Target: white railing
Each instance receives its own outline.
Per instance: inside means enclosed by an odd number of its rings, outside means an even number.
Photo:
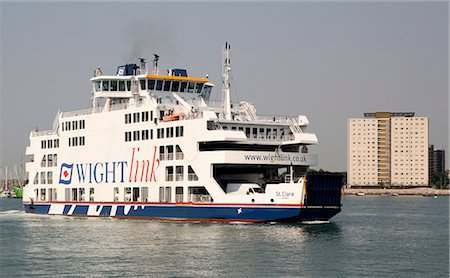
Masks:
[[[53,135],[58,134],[53,130],[44,130],[40,131],[36,130],[32,130],[34,131],[31,131],[31,136],[33,137],[40,136]]]

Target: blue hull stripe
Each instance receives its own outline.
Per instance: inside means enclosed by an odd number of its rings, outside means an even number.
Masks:
[[[112,205],[105,205],[101,206],[95,205],[91,205],[96,213],[93,215],[88,213],[89,209],[89,205],[71,204],[64,206],[61,215],[86,216],[120,217],[129,218],[145,218],[164,219],[187,220],[194,220],[235,221],[254,221],[258,222],[279,221],[323,220],[328,220],[340,211],[340,207],[330,208],[317,208],[311,209],[303,207],[252,207],[222,206],[212,207],[190,206],[181,206],[133,205],[116,205],[115,213]],[[31,207],[30,204],[24,204],[25,211],[31,213],[48,214],[50,210],[51,204],[35,204]]]

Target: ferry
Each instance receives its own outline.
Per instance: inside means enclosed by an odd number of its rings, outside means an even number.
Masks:
[[[222,102],[209,100],[214,86],[207,77],[190,77],[185,69],[169,69],[166,74],[160,74],[158,55],[154,54],[151,70],[147,68],[145,59],[140,58],[139,63],[119,66],[114,74],[104,74],[100,67],[95,70],[92,78],[91,107],[82,110],[57,113],[50,130],[31,130],[27,150],[26,172],[28,179],[23,189],[23,205],[27,213],[56,215],[187,221],[252,222],[292,222],[318,220],[328,220],[341,211],[341,178],[332,175],[320,176],[308,173],[308,168],[317,163],[317,155],[310,152],[310,147],[318,143],[316,134],[307,132],[308,120],[306,116],[260,116],[251,102],[230,103],[230,45],[226,42],[222,55]]]

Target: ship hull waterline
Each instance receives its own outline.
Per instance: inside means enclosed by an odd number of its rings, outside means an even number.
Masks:
[[[106,217],[132,219],[176,221],[227,222],[290,222],[313,221],[327,221],[342,210],[340,206],[313,207],[301,206],[281,206],[233,205],[165,204],[148,204],[142,203],[122,204],[100,203],[59,203],[23,203],[25,212],[39,214],[72,216],[79,217]]]

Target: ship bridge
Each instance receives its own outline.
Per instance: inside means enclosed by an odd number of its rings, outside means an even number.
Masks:
[[[100,100],[107,101],[110,105],[115,104],[128,103],[132,99],[141,101],[150,96],[159,99],[171,97],[174,93],[187,100],[202,98],[208,102],[214,84],[210,83],[207,77],[192,77],[187,75],[187,70],[183,69],[171,69],[167,70],[167,75],[160,75],[159,70],[155,70],[154,73],[146,74],[145,65],[138,66],[133,63],[117,67],[116,75],[104,75],[99,67],[94,73],[94,77],[91,80],[92,84],[93,100],[93,107],[99,106]]]

